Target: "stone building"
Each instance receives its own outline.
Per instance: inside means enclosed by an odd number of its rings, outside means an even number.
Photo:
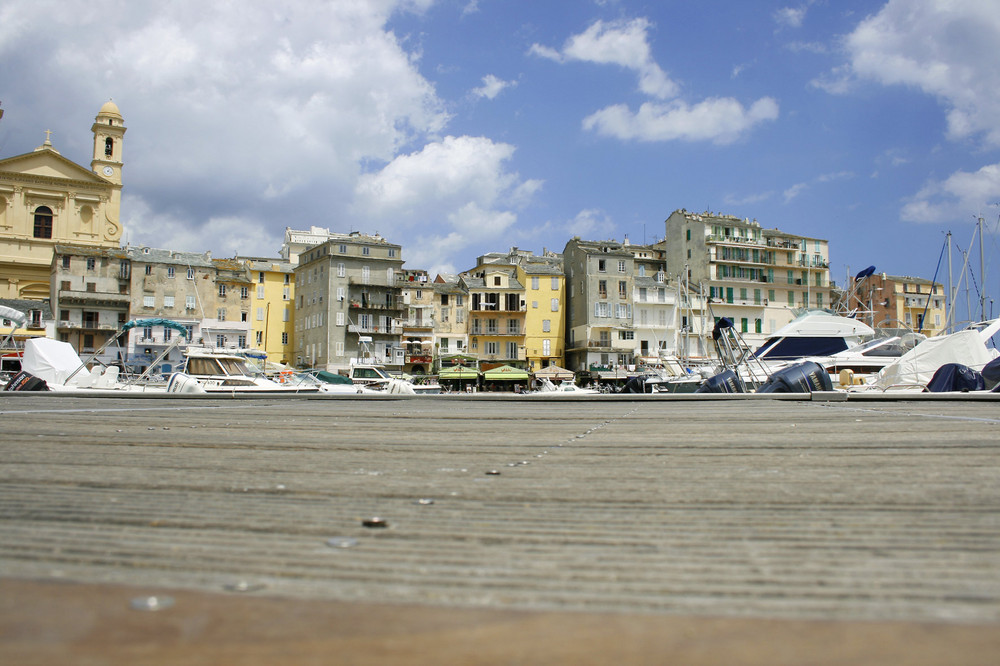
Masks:
[[[586,241],[574,236],[567,244],[562,252],[566,279],[567,368],[576,372],[590,372],[595,378],[617,378],[621,371],[635,364],[635,328],[633,322],[633,305],[635,256],[629,247],[618,241]]]
[[[122,183],[124,122],[118,107],[110,101],[102,106],[91,129],[93,134],[93,153],[89,169],[61,156],[48,135],[43,144],[32,152],[0,160],[0,298],[49,299],[53,249],[58,243],[117,249],[121,237],[120,208]]]
[[[331,234],[329,240],[304,251],[295,270],[296,309],[295,332],[295,360],[299,366],[330,370],[344,369],[354,362],[380,364],[398,370],[403,367],[405,356],[401,338],[401,323],[405,310],[401,295],[402,290],[396,276],[402,269],[401,247],[379,236],[352,232],[348,234]]]
[[[682,209],[673,212],[665,222],[666,259],[671,271],[680,271],[682,276],[707,294],[713,320],[729,317],[751,346],[762,343],[768,335],[789,322],[804,310],[830,308],[833,304],[833,291],[829,275],[829,254],[827,241],[764,228],[757,222],[728,215],[709,213],[694,214]]]

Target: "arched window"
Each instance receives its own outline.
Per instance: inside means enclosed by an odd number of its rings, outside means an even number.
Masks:
[[[50,208],[44,206],[40,206],[35,210],[34,217],[34,230],[33,234],[35,238],[43,238],[48,239],[52,238],[53,220],[53,214]]]
[[[114,142],[113,138],[109,137],[105,140],[105,157],[111,157],[113,153],[113,146]]]

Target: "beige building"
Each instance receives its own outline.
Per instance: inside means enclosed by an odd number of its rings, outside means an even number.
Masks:
[[[888,275],[884,273],[876,273],[863,280],[856,289],[848,307],[857,311],[859,318],[874,327],[908,328],[929,337],[943,332],[946,326],[945,291],[942,285],[924,278]]]
[[[89,169],[62,156],[47,136],[43,144],[32,152],[0,160],[0,298],[44,299],[49,297],[53,247],[59,243],[117,249],[121,235],[120,210],[122,179],[124,122],[118,107],[110,101],[102,105],[93,125],[93,155]]]
[[[708,212],[697,214],[681,209],[672,213],[665,223],[666,259],[670,275],[679,275],[707,294],[709,310],[713,319],[730,318],[752,347],[763,343],[766,337],[807,309],[823,309],[833,307],[833,291],[829,276],[829,253],[827,241],[764,228],[757,221]]]

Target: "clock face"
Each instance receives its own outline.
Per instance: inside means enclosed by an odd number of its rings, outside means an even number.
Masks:
[[[103,172],[105,176],[111,176],[114,172],[113,168],[109,166],[105,166],[103,169]]]

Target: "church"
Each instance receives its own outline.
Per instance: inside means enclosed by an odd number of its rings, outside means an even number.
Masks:
[[[113,101],[108,101],[100,108],[93,125],[93,154],[89,169],[62,156],[53,146],[49,131],[43,144],[30,153],[0,159],[0,299],[49,300],[53,249],[58,244],[85,245],[104,248],[119,248],[122,231],[120,216],[123,158],[123,139],[126,129],[120,110]]]

